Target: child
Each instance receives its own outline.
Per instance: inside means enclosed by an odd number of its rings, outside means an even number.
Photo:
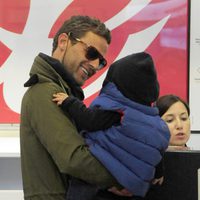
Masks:
[[[166,124],[159,116],[158,109],[152,106],[153,102],[156,101],[159,95],[159,85],[153,61],[150,55],[143,52],[127,56],[113,63],[110,67],[99,95],[92,103],[89,109],[82,102],[75,98],[62,93],[55,94],[53,100],[66,112],[71,115],[80,131],[85,130],[84,137],[90,151],[110,172],[115,177],[119,183],[134,195],[144,197],[155,175],[155,168],[162,159],[162,155],[168,146],[170,134]],[[76,184],[76,189],[79,187]],[[162,177],[162,175],[157,177]]]

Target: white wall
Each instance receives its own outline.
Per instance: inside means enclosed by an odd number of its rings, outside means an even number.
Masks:
[[[200,150],[200,133],[196,133],[198,134],[191,134],[191,136],[187,144],[190,148],[191,146],[191,149],[196,150]]]
[[[23,191],[21,190],[0,190],[0,200],[21,200],[25,199],[23,197]]]
[[[22,181],[21,177],[20,162],[20,150],[19,135],[19,131],[4,130],[0,130],[0,200],[23,200]]]
[[[200,5],[200,1],[198,0],[192,0],[191,3],[191,10],[190,21],[191,19],[190,26],[190,57],[189,62],[190,60],[189,67],[189,104],[191,112],[191,117],[190,115],[191,121],[191,130],[196,131],[200,131],[200,113],[198,108],[199,108],[200,97],[199,93],[200,89],[200,42],[200,32],[199,19],[200,13],[199,15]]]

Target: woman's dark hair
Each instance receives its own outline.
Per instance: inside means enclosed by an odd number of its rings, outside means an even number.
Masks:
[[[69,19],[65,21],[58,31],[54,37],[53,42],[53,46],[52,53],[54,52],[57,47],[58,43],[58,38],[60,34],[64,33],[69,34],[67,33],[72,33],[74,37],[79,38],[83,37],[86,33],[91,31],[91,32],[100,36],[106,39],[107,43],[110,44],[111,40],[111,35],[110,31],[105,25],[105,24],[98,19],[87,16],[86,16],[76,15],[78,16],[73,16]]]
[[[188,105],[184,100],[179,97],[175,95],[169,94],[170,95],[166,95],[162,96],[157,100],[156,105],[158,107],[159,111],[159,115],[162,116],[167,112],[167,111],[174,103],[179,102],[183,103],[186,108],[186,109],[188,113],[189,116],[190,114],[190,109]]]

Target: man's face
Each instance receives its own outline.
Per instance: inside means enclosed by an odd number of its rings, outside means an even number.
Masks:
[[[80,38],[77,38],[81,40],[79,41],[73,41],[66,35],[67,41],[66,39],[65,51],[61,60],[63,64],[69,73],[71,73],[74,78],[76,81],[80,86],[84,85],[85,81],[93,75],[95,74],[98,69],[100,60],[97,58],[93,60],[89,60],[86,55],[87,51],[87,47],[90,46],[95,47],[98,52],[104,57],[107,51],[108,47],[107,41],[102,37],[95,34],[91,32],[87,32],[84,37]]]

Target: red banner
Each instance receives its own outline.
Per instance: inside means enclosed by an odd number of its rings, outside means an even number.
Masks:
[[[0,8],[0,101],[0,123],[19,123],[21,99],[25,91],[23,84],[28,78],[29,71],[35,56],[40,52],[51,54],[52,39],[57,30],[64,21],[72,15],[78,14],[95,16],[105,22],[112,32],[112,41],[107,56],[108,66],[114,61],[128,54],[145,50],[153,56],[157,70],[161,91],[160,95],[173,93],[187,100],[188,82],[188,45],[188,0],[125,0],[121,1],[113,0],[59,0],[55,1],[45,0],[41,1],[17,0],[8,0],[6,1],[1,1]],[[108,68],[105,68],[87,81],[83,89],[86,97],[85,101],[88,105],[93,98],[97,95]]]

